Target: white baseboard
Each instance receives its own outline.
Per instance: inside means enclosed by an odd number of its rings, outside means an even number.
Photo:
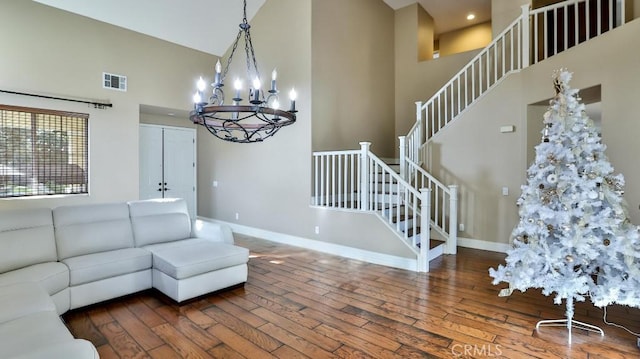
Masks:
[[[208,221],[225,224],[231,227],[234,233],[255,237],[275,242],[299,247],[366,262],[396,268],[413,271],[417,271],[418,266],[417,259],[405,258],[365,250],[336,244],[315,240],[274,232],[223,221],[206,218],[200,218]]]
[[[289,235],[223,221],[202,217],[198,217],[202,220],[225,224],[232,228],[233,232],[262,239],[330,254],[380,265],[412,271],[417,271],[418,265],[417,259],[394,256],[336,244]],[[462,237],[458,237],[458,246],[475,249],[506,253],[510,247],[508,244],[492,242]],[[433,251],[430,256],[429,260],[433,260],[438,255],[437,251]]]
[[[459,247],[471,248],[474,249],[506,253],[510,248],[510,244],[491,242],[482,240],[460,237],[457,238],[457,243]]]

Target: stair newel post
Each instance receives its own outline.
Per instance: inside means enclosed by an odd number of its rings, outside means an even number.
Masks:
[[[423,121],[422,110],[423,102],[417,100],[416,104],[416,108],[417,134],[412,142],[413,148],[410,149],[411,153],[410,154],[411,160],[417,163],[420,163],[419,154],[419,149],[423,143],[423,132],[426,140],[426,124],[423,125]]]
[[[420,217],[420,252],[418,262],[418,272],[429,272],[429,259],[430,237],[431,200],[431,189],[427,188],[420,188],[420,195],[421,202],[420,209],[421,212]]]
[[[369,154],[371,142],[360,142],[361,147],[360,160],[360,171],[361,169],[360,178],[360,209],[365,211],[369,210],[370,177],[369,164]]]
[[[446,254],[457,254],[458,221],[457,215],[458,211],[458,186],[452,185],[448,187],[450,192],[449,205],[450,209],[449,218],[449,236],[445,248]]]
[[[400,172],[400,176],[403,180],[407,181],[406,170],[406,150],[407,152],[406,136],[399,136],[399,150]]]
[[[530,64],[530,40],[531,36],[530,31],[530,5],[526,4],[521,7],[522,11],[521,18],[522,33],[521,54],[522,57],[521,62],[521,69],[527,68]]]

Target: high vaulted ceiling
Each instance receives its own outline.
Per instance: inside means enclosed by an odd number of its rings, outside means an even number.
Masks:
[[[242,19],[242,4],[240,0],[94,0],[87,1],[79,0],[33,0],[44,4],[148,35],[218,56],[222,56],[234,40],[238,30],[238,25]],[[450,31],[490,20],[491,16],[491,0],[417,0],[434,19],[436,34]],[[250,20],[267,0],[247,0],[247,16]],[[416,3],[416,0],[384,0],[394,10]],[[477,17],[472,21],[466,20],[466,15],[472,11]]]
[[[148,35],[171,42],[218,56],[222,56],[233,42],[238,32],[238,26],[242,20],[243,9],[242,0],[89,0],[33,0],[44,4]],[[250,20],[257,12],[266,0],[247,0],[247,16]]]

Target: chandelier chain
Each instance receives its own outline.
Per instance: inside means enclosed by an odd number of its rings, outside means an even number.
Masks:
[[[222,79],[223,83],[226,78],[229,68],[233,58],[233,56],[236,50],[241,36],[243,31],[242,32],[242,28],[238,33],[231,52],[224,69],[224,70],[221,81]]]
[[[227,74],[234,55],[237,49],[242,34],[244,33],[245,45],[245,51],[247,71],[250,75],[252,64],[256,78],[260,78],[260,73],[257,64],[255,53],[251,39],[250,28],[247,17],[247,1],[244,0],[242,24],[239,25],[240,29],[233,44],[232,50],[230,54],[222,74],[222,83],[226,78]]]
[[[248,71],[250,71],[249,57],[250,58],[251,58],[255,72],[255,76],[260,79],[260,75],[255,54],[255,51],[253,47],[250,33],[248,29],[247,29],[245,33],[245,48],[247,60]]]

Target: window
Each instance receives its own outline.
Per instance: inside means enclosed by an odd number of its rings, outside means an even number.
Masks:
[[[0,198],[22,197],[67,194],[88,194],[88,114],[74,113],[40,109],[0,105]]]

